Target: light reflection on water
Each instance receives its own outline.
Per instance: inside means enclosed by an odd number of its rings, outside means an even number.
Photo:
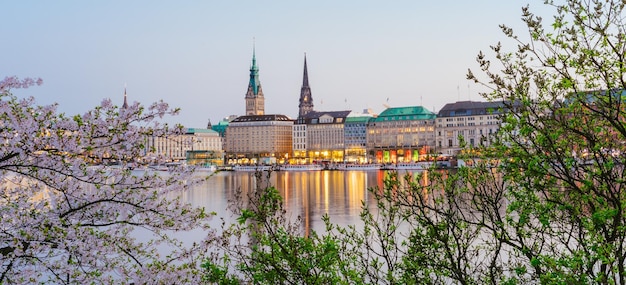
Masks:
[[[299,216],[303,218],[302,230],[307,233],[311,230],[324,231],[322,216],[327,213],[334,224],[345,226],[361,223],[359,217],[363,201],[374,209],[375,201],[367,189],[373,187],[382,188],[385,171],[373,170],[369,171],[283,171],[271,173],[269,184],[275,187],[281,194],[285,202],[284,206],[288,215],[294,219]],[[205,207],[207,212],[216,212],[218,217],[222,217],[228,222],[233,222],[235,218],[227,211],[228,201],[233,198],[235,189],[240,189],[244,192],[250,191],[256,187],[256,180],[253,172],[221,172],[214,175],[206,182],[186,192],[181,198],[195,206]],[[214,226],[220,225],[215,221]]]

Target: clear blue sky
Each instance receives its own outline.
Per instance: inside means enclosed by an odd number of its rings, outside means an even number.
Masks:
[[[461,1],[368,1],[124,1],[17,1],[0,0],[2,41],[0,45],[0,76],[42,77],[45,85],[13,92],[19,96],[35,96],[39,104],[60,103],[59,109],[68,114],[81,113],[97,105],[104,98],[111,98],[121,106],[125,84],[129,100],[148,104],[160,99],[182,109],[181,115],[167,120],[191,127],[205,127],[209,118],[214,124],[227,115],[242,115],[245,111],[244,98],[248,83],[254,37],[261,84],[265,95],[266,114],[297,115],[303,67],[303,54],[307,54],[309,78],[316,110],[362,110],[368,107],[379,113],[384,109],[383,103],[393,106],[423,106],[436,112],[447,103],[459,100],[483,100],[477,94],[480,87],[464,79],[468,68],[476,69],[475,56],[480,50],[488,51],[490,45],[505,40],[497,25],[506,23],[522,33],[521,8],[528,2],[493,0]],[[541,0],[530,3],[531,10],[552,12]]]

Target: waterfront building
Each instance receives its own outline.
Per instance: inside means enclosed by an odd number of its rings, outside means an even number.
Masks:
[[[253,53],[252,62],[250,70],[250,75],[248,88],[245,97],[245,105],[246,115],[262,115],[265,113],[264,102],[264,97],[261,85],[259,79],[259,71],[258,67],[256,63],[255,48],[253,48]]]
[[[296,164],[303,164],[310,163],[310,160],[308,158],[306,149],[307,137],[307,126],[303,117],[299,117],[294,123],[292,129],[292,133],[293,151],[292,158],[289,162]]]
[[[284,163],[288,160],[292,152],[292,134],[293,120],[285,115],[248,115],[238,117],[229,123],[226,133],[224,148],[226,153],[226,159],[228,164],[261,164]]]
[[[192,128],[186,128],[182,134],[169,136],[150,136],[146,138],[146,147],[149,151],[147,152],[145,157],[148,163],[160,156],[168,161],[179,161],[192,159],[191,164],[220,164],[223,160],[222,143],[222,139],[217,132],[208,129]]]
[[[360,114],[352,112],[347,117],[344,124],[344,132],[345,154],[344,161],[351,163],[368,163],[374,161],[373,157],[368,157],[367,150],[367,125],[370,120],[374,118],[374,115],[369,113]]]
[[[188,143],[183,144],[185,147],[186,161],[188,165],[208,166],[209,165],[223,165],[224,158],[223,145],[223,139],[218,132],[210,129],[194,128],[187,128],[183,139]]]
[[[494,133],[500,128],[501,122],[500,116],[501,110],[504,106],[502,101],[495,102],[459,101],[454,103],[448,103],[438,112],[436,137],[437,143],[437,150],[444,154],[454,156],[458,154],[461,149],[461,138],[469,147],[482,146],[487,146],[491,143],[490,139],[490,135]]]
[[[435,143],[435,124],[436,114],[420,106],[413,106],[411,107],[400,107],[388,108],[376,117],[369,120],[367,128],[367,143],[368,155],[374,158],[376,163],[385,163],[414,162],[426,159],[427,155],[432,154]]]
[[[487,146],[491,144],[490,135],[499,130],[501,122],[500,117],[501,108],[504,107],[502,101],[494,102],[458,101],[458,102],[446,104],[439,112],[437,116],[437,150],[443,154],[455,156],[461,151],[461,138],[469,147],[482,146]]]
[[[306,159],[313,162],[344,162],[345,143],[344,126],[345,121],[350,111],[330,111],[326,112],[320,111],[312,111],[297,119],[297,124],[302,125],[306,125]]]

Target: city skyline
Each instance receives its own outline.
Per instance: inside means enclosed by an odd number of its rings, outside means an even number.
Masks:
[[[500,31],[498,25],[507,24],[522,36],[526,35],[520,18],[523,2],[486,0],[471,3],[447,1],[432,2],[404,1],[383,5],[373,1],[294,3],[286,1],[258,2],[205,2],[195,1],[180,3],[141,1],[76,2],[6,1],[2,5],[7,14],[0,19],[8,44],[0,46],[1,76],[42,77],[44,85],[24,90],[13,90],[17,96],[34,96],[39,104],[59,103],[59,110],[68,114],[83,113],[108,97],[121,107],[126,87],[129,102],[139,101],[148,104],[161,99],[182,110],[180,115],[166,120],[190,127],[205,127],[209,119],[213,124],[228,115],[245,115],[245,99],[254,44],[260,82],[263,87],[266,114],[283,114],[296,119],[302,83],[303,57],[306,52],[311,91],[316,111],[353,110],[359,112],[369,107],[379,114],[385,109],[384,104],[392,106],[424,106],[435,113],[447,103],[462,100],[479,100],[480,87],[464,79],[468,68],[479,70],[474,59],[480,50],[489,54],[489,46],[501,41],[509,51],[515,47]],[[530,5],[531,11],[550,14],[551,10],[540,2]]]

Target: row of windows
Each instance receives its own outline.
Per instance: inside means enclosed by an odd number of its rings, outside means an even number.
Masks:
[[[479,141],[480,143],[480,145],[487,145],[491,143],[491,141],[486,137],[481,137]],[[453,143],[457,141],[449,138],[447,141],[447,147],[453,148],[451,147],[458,147],[458,143],[456,144]],[[475,138],[471,138],[467,141],[470,146],[476,146],[476,140]],[[442,141],[440,139],[438,142],[438,147],[443,147]]]
[[[345,138],[347,140],[358,140],[364,138],[366,138],[366,134],[361,134],[357,135],[346,135]]]
[[[472,129],[468,130],[461,130],[449,131],[445,132],[446,136],[451,137],[452,137],[465,134],[465,131],[467,131],[468,135],[475,135],[476,133],[476,129]],[[484,129],[485,133],[492,134],[496,129],[495,130],[490,128],[491,129]],[[483,129],[480,129],[478,130],[480,135],[484,134]],[[442,131],[438,131],[437,135],[440,136],[442,136]]]
[[[468,121],[472,121],[476,120],[477,117],[473,116],[471,117],[462,117],[450,118],[452,117],[445,118],[446,122],[455,121],[462,121],[466,120]],[[486,120],[499,120],[499,117],[496,115],[491,115],[487,116],[480,116],[479,115],[478,120],[482,120],[486,118]],[[444,119],[441,118],[437,119],[437,122],[442,122],[442,120]]]
[[[444,126],[446,127],[463,127],[466,125],[463,123],[449,123]],[[478,124],[479,126],[483,125],[499,125],[499,121],[488,121],[484,124],[482,123],[484,122],[479,122]],[[474,122],[469,122],[468,121],[467,126],[476,126],[476,123]],[[442,126],[442,124],[438,124],[438,126],[436,127],[441,128]]]

